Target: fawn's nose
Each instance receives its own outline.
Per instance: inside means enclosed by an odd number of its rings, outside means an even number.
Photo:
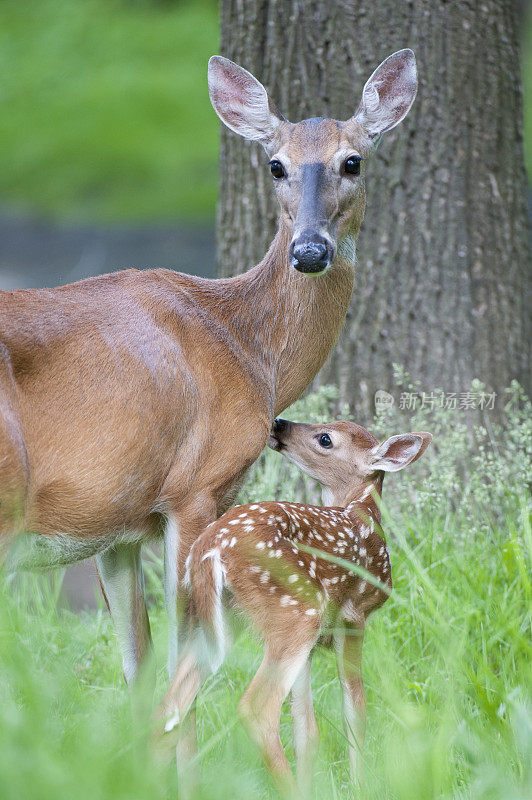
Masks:
[[[287,428],[290,423],[286,420],[279,418],[275,419],[273,424],[272,429],[273,434],[277,436],[283,433]]]
[[[323,272],[331,262],[332,258],[332,248],[325,238],[320,236],[314,236],[310,237],[302,235],[292,241],[289,251],[290,260],[293,267],[302,273],[313,274],[317,274]]]
[[[291,423],[289,421],[282,419],[275,419],[272,426],[268,442],[268,446],[277,451],[281,450],[284,446],[284,437],[288,430]]]

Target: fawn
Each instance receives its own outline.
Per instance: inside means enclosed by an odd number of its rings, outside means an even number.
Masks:
[[[173,682],[162,704],[168,732],[182,720],[205,678],[222,664],[226,647],[223,610],[229,600],[248,615],[266,643],[263,661],[238,707],[249,734],[259,746],[265,763],[280,786],[292,784],[290,769],[279,736],[280,707],[290,690],[299,785],[307,785],[318,732],[312,704],[310,669],[312,650],[317,643],[335,647],[344,702],[344,721],[350,745],[350,757],[353,780],[358,778],[357,758],[365,730],[365,698],[361,669],[362,644],[366,617],[386,601],[392,586],[389,555],[381,533],[379,503],[385,471],[396,472],[420,458],[433,436],[425,432],[392,436],[381,444],[363,427],[343,420],[323,425],[275,421],[268,443],[322,484],[324,507],[287,502],[261,502],[234,507],[205,529],[188,556],[185,582],[189,590],[189,646],[183,651]],[[345,567],[339,560],[358,565],[357,573]],[[332,636],[324,636],[325,626],[334,631]]]

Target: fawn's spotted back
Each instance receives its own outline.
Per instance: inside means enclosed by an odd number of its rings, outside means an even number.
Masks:
[[[346,620],[363,622],[364,617],[386,600],[387,593],[341,564],[325,559],[323,554],[360,566],[390,589],[391,585],[390,561],[385,543],[380,534],[379,515],[374,501],[369,498],[351,503],[346,509],[315,506],[284,502],[264,502],[235,507],[210,526],[194,547],[191,566],[217,551],[226,584],[260,628],[274,606],[285,610],[281,613],[293,622],[301,616],[321,618],[329,604],[333,604]],[[196,586],[195,593],[201,593],[201,588]],[[193,571],[190,576],[193,583],[195,579]]]

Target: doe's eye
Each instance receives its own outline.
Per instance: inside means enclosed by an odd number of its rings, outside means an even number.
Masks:
[[[319,439],[319,443],[322,447],[327,448],[333,447],[332,446],[332,442],[330,436],[326,433],[324,433],[320,435]]]
[[[345,161],[344,168],[345,173],[352,175],[359,175],[362,158],[358,155],[352,155]]]
[[[277,180],[281,179],[287,176],[284,168],[280,161],[274,159],[274,160],[270,161],[269,164],[272,176]]]

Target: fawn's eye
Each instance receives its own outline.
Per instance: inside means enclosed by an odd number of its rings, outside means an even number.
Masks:
[[[360,155],[352,155],[345,161],[344,166],[344,170],[346,174],[353,175],[360,175],[360,167],[362,159]]]
[[[330,436],[326,433],[324,433],[320,435],[319,439],[319,443],[322,447],[327,448],[333,447],[332,446],[332,442]]]
[[[274,159],[274,160],[270,161],[269,164],[271,173],[274,179],[278,180],[286,177],[286,173],[284,168],[280,161]]]

